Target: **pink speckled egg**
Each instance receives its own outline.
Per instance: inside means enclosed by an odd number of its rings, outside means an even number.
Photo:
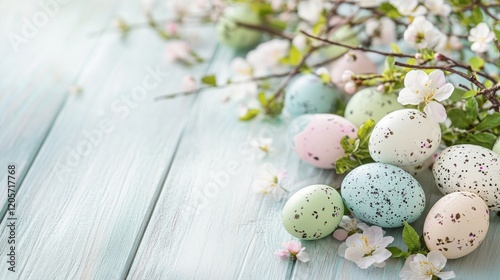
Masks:
[[[297,118],[291,123],[288,130],[288,134],[291,139],[294,151],[305,161],[318,168],[333,169],[338,158],[342,157],[345,153],[340,144],[340,139],[346,135],[354,139],[357,134],[357,127],[349,121],[339,116],[331,114],[315,114],[313,115],[304,115]]]
[[[358,74],[378,73],[376,65],[361,51],[352,51],[354,52],[349,52],[335,61],[332,65],[331,76],[333,83],[340,89],[344,92],[345,82],[342,81],[342,76],[346,69]]]
[[[438,200],[430,210],[424,222],[423,237],[429,250],[439,250],[447,259],[454,259],[462,257],[472,252],[479,246],[486,236],[489,226],[489,210],[485,202],[478,195],[467,192],[456,192],[447,195]]]

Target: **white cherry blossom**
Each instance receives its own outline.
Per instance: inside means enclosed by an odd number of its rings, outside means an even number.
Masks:
[[[385,17],[379,20],[375,19],[371,19],[366,22],[365,29],[366,34],[370,37],[373,45],[378,45],[389,44],[395,41],[396,35],[396,26],[394,22],[390,19]]]
[[[404,280],[429,280],[433,279],[433,276],[439,277],[439,278],[444,280],[451,279],[455,278],[455,274],[453,271],[443,272],[442,271],[446,264],[447,260],[440,251],[431,251],[425,256],[421,254],[412,255],[408,257],[403,268],[400,272],[400,278]]]
[[[432,23],[422,16],[417,16],[404,32],[404,39],[405,41],[419,49],[428,48],[433,48],[437,45],[444,34],[439,31]]]
[[[450,14],[451,10],[451,7],[442,0],[425,0],[424,5],[426,7],[430,14],[442,16],[446,17]]]
[[[444,73],[440,70],[435,70],[428,75],[423,70],[412,70],[406,74],[404,81],[405,88],[400,91],[397,101],[403,105],[411,104],[416,105],[425,104],[424,111],[430,118],[438,122],[444,122],[446,119],[446,112],[444,107],[438,101],[443,101],[449,98],[455,89],[451,83],[446,83]]]
[[[323,1],[321,0],[309,0],[307,1],[301,1],[298,5],[298,16],[302,19],[312,24],[317,23],[323,10]]]
[[[281,244],[283,248],[283,249],[276,252],[275,253],[276,256],[283,260],[289,257],[293,260],[298,260],[305,263],[309,261],[310,260],[309,255],[305,252],[303,251],[307,248],[301,246],[301,243],[298,241],[293,240],[293,241],[286,242]]]
[[[427,13],[427,9],[424,7],[419,5],[419,1],[417,0],[391,0],[390,3],[395,7],[396,7],[400,14],[401,14],[405,16],[414,16],[412,17],[424,15]]]
[[[284,72],[285,67],[279,63],[281,59],[287,56],[289,50],[290,44],[289,40],[279,39],[274,39],[263,43],[259,45],[253,50],[248,53],[246,59],[248,63],[252,66],[253,70],[253,75],[256,77],[262,76],[274,73],[279,73]]]
[[[488,51],[489,47],[489,43],[494,39],[494,35],[486,23],[482,22],[475,27],[471,29],[468,38],[468,40],[472,43],[471,48],[474,52],[481,53]]]
[[[285,196],[287,191],[283,186],[284,184],[283,180],[287,176],[287,172],[284,170],[278,170],[274,165],[270,164],[266,164],[260,172],[257,178],[252,185],[252,189],[257,193],[265,195],[271,195],[276,201],[280,201]]]
[[[360,7],[366,8],[370,8],[379,6],[385,0],[358,0],[356,1]]]

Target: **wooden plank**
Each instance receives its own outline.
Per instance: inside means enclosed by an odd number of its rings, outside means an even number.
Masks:
[[[313,183],[332,183],[332,173],[313,168],[301,162],[287,146],[286,133],[286,122],[253,121],[248,123],[238,121],[234,104],[225,106],[221,102],[221,95],[225,94],[225,90],[211,90],[201,94],[183,137],[156,208],[127,279],[282,279],[291,268],[291,263],[279,261],[272,253],[280,248],[280,243],[293,239],[281,226],[280,212],[285,202],[275,202],[272,198],[254,194],[250,187],[255,175],[264,163],[274,164],[278,168],[286,168],[292,176],[295,188],[291,192]],[[250,137],[268,135],[274,138],[275,151],[263,160],[257,160],[245,146]],[[233,54],[227,50],[216,59],[217,64],[209,71],[221,75],[228,74],[227,66]]]
[[[110,0],[93,3],[72,1],[64,5],[54,1],[45,1],[54,4],[49,6],[51,12],[46,25],[35,25],[33,19],[34,15],[46,14],[39,1],[0,1],[0,51],[3,55],[0,67],[0,135],[0,165],[4,167],[8,164],[15,163],[17,167],[17,189],[21,185],[25,175],[41,146],[68,94],[68,88],[72,85],[90,53],[98,41],[99,36],[89,37],[89,33],[109,24],[118,1]],[[0,192],[0,219],[5,215],[7,192]],[[10,43],[9,38],[26,38],[16,47]],[[0,172],[0,179],[3,183],[7,180],[6,172]],[[34,29],[29,29],[23,18],[32,23]],[[30,38],[24,36],[29,30]]]
[[[161,188],[186,119],[190,111],[193,97],[179,98],[167,103],[153,102],[154,96],[181,89],[181,78],[188,73],[196,75],[205,72],[206,65],[183,69],[165,62],[165,42],[150,30],[146,29],[133,34],[124,45],[116,34],[104,36],[75,83],[82,85],[85,90],[83,95],[69,97],[24,181],[17,198],[17,273],[6,275],[8,279],[119,279],[125,277]],[[187,31],[199,35],[199,41],[195,46],[203,57],[210,58],[215,50],[215,42],[212,37],[212,28],[198,28]],[[140,3],[128,0],[116,13],[128,18],[137,19],[141,17]],[[145,96],[138,94],[132,98],[132,90],[143,84],[145,79],[149,86]],[[1,239],[6,241],[8,233],[5,218],[2,223]],[[3,276],[7,265],[3,261],[0,267]],[[0,253],[5,256],[7,248],[2,245]],[[114,130],[110,131],[105,126],[112,126]],[[108,132],[94,132],[98,129]],[[75,156],[75,151],[81,155]]]

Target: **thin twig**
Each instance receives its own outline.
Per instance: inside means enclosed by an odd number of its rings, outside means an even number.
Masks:
[[[268,26],[251,24],[242,22],[236,21],[236,25],[245,28],[253,30],[265,32],[269,34],[274,35],[281,38],[286,39],[290,41],[293,40],[293,37],[289,36],[282,32],[276,29],[272,28]]]

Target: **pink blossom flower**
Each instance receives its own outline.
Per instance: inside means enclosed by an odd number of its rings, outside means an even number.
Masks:
[[[166,51],[168,60],[172,62],[178,61],[190,64],[194,63],[196,61],[191,48],[190,44],[184,41],[180,40],[173,40],[168,43],[166,47]]]
[[[289,258],[293,260],[298,260],[305,263],[309,261],[310,260],[309,255],[305,252],[303,251],[307,248],[301,246],[301,243],[298,241],[293,240],[293,241],[286,242],[281,244],[283,248],[283,249],[276,252],[274,254],[283,260],[287,258]]]

